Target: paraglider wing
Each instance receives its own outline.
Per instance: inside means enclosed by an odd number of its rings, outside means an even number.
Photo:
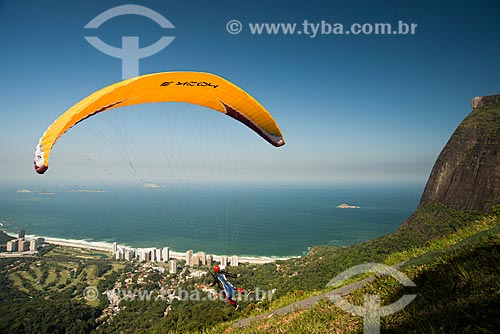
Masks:
[[[104,111],[120,107],[144,103],[167,102],[184,102],[207,107],[225,114],[241,122],[253,130],[268,142],[277,147],[285,144],[282,134],[271,114],[255,99],[239,87],[224,79],[213,74],[200,72],[163,72],[144,75],[129,79],[113,84],[95,92],[74,105],[63,114],[48,128],[40,139],[35,151],[34,161],[36,173],[42,174],[47,170],[50,152],[57,140],[67,131],[76,124],[94,115]]]

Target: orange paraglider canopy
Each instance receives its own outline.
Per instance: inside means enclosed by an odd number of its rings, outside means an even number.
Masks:
[[[40,139],[35,151],[34,162],[37,173],[42,174],[48,169],[50,152],[57,140],[67,131],[76,124],[96,114],[115,108],[145,103],[166,102],[184,102],[207,107],[225,114],[241,122],[253,130],[268,142],[277,147],[285,144],[282,134],[271,114],[255,99],[242,89],[225,79],[213,74],[201,72],[164,72],[144,75],[118,82],[95,92],[74,105],[53,122]]]

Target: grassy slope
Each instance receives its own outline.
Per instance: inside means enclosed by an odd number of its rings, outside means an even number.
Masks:
[[[498,218],[487,217],[468,226],[464,226],[442,238],[424,243],[419,247],[413,247],[401,252],[397,252],[386,258],[386,262],[396,262],[403,259],[411,259],[402,269],[418,286],[412,290],[403,287],[393,279],[385,276],[357,291],[347,298],[357,305],[362,305],[364,293],[379,294],[385,303],[392,303],[405,293],[416,293],[419,297],[403,311],[382,319],[382,332],[389,333],[495,333],[500,326],[499,313],[500,293],[500,222]],[[363,329],[362,318],[349,315],[328,301],[324,301],[309,311],[297,312],[255,323],[251,327],[240,330],[228,330],[233,333],[361,333]],[[222,325],[207,333],[221,333],[228,325]]]

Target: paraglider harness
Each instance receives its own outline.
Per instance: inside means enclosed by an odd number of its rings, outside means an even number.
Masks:
[[[210,285],[216,284],[223,291],[225,301],[237,309],[238,307],[236,303],[235,296],[237,292],[244,293],[248,293],[241,288],[235,288],[227,279],[227,277],[233,278],[237,278],[239,275],[232,274],[222,270],[218,272],[209,271],[212,276],[215,280]]]

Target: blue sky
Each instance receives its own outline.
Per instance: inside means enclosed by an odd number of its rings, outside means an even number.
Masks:
[[[254,1],[245,3],[233,1],[139,1],[24,1],[0,0],[1,89],[0,110],[0,139],[3,144],[1,183],[15,182],[29,187],[41,182],[62,183],[77,177],[88,180],[126,179],[131,172],[120,160],[129,143],[122,141],[113,158],[104,151],[113,149],[106,138],[112,141],[124,130],[133,142],[131,154],[141,154],[133,163],[140,165],[140,177],[161,181],[165,165],[157,156],[175,154],[175,168],[184,169],[186,177],[204,178],[224,170],[216,179],[243,171],[249,180],[292,182],[416,182],[423,185],[438,154],[458,124],[470,111],[470,101],[474,96],[500,94],[500,23],[498,16],[500,5],[497,1],[454,2],[447,1]],[[57,143],[51,157],[51,169],[43,176],[36,175],[31,164],[34,147],[47,126],[69,107],[92,92],[121,79],[121,60],[105,55],[90,45],[83,37],[96,35],[110,45],[120,47],[122,36],[139,36],[141,47],[149,45],[164,35],[175,36],[175,40],[161,52],[140,61],[140,73],[181,70],[206,71],[223,76],[251,93],[272,113],[283,131],[287,145],[278,149],[270,147],[249,131],[216,113],[206,116],[200,109],[171,106],[172,116],[164,116],[165,106],[134,107],[122,113],[118,110],[76,126]],[[314,38],[304,35],[252,35],[248,25],[252,23],[295,23],[299,25],[305,20],[315,23],[385,23],[397,24],[398,20],[418,24],[415,35],[318,35]],[[147,18],[135,15],[115,17],[93,31],[83,28],[93,18],[106,10],[122,4],[138,4],[158,12],[174,25],[175,29],[163,29]],[[166,119],[180,139],[172,138],[172,133],[158,139],[169,141],[160,151],[154,146],[156,125]],[[243,32],[233,35],[226,30],[226,23],[234,18],[243,24]],[[235,144],[220,144],[226,137],[242,136]],[[146,120],[147,125],[136,124]]]

